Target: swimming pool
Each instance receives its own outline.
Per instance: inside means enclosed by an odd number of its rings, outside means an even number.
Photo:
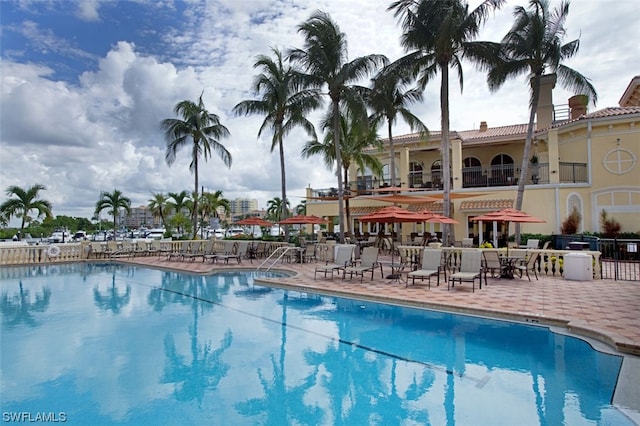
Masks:
[[[627,425],[632,423],[610,404],[621,364],[621,357],[593,350],[585,341],[552,332],[543,327],[280,290],[253,285],[253,272],[228,272],[202,276],[105,263],[0,269],[2,324],[1,368],[3,421],[49,416],[70,424],[317,424],[396,424],[553,425],[596,424]]]

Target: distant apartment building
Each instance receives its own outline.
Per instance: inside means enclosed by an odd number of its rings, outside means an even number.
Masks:
[[[123,210],[120,211],[118,222],[121,227],[132,229],[136,229],[141,227],[152,228],[160,225],[160,218],[154,218],[149,209],[146,206],[130,207],[130,213],[128,214]]]
[[[256,199],[237,198],[233,200],[230,200],[231,210],[231,217],[236,218],[241,217],[250,213],[254,211],[258,210],[258,200]]]

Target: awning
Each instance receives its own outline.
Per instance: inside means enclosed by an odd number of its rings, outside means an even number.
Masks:
[[[490,199],[488,200],[468,200],[460,202],[460,210],[465,211],[490,211],[501,210],[507,208],[513,208],[514,200],[510,199]]]

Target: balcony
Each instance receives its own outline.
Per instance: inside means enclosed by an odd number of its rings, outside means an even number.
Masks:
[[[414,173],[407,177],[408,185],[399,179],[393,185],[390,179],[376,179],[370,176],[360,177],[356,181],[352,181],[345,185],[344,197],[359,195],[371,195],[382,192],[385,187],[396,186],[413,188],[425,191],[441,191],[443,187],[441,174],[437,172],[423,172],[421,173]],[[509,187],[516,186],[519,180],[521,169],[513,165],[467,167],[462,169],[462,188]],[[558,171],[549,170],[549,163],[540,163],[536,165],[529,165],[526,185],[550,184],[550,174],[559,173],[559,184],[572,183],[588,183],[588,168],[586,163],[560,162]],[[322,200],[338,200],[338,188],[312,189],[312,196]]]

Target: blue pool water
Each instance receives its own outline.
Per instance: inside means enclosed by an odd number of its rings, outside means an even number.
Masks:
[[[547,328],[345,299],[284,291],[253,285],[254,272],[229,272],[204,276],[109,264],[65,265],[61,267],[1,268],[1,397],[3,422],[32,419],[64,420],[67,424],[198,425],[414,425],[575,425],[590,424],[627,425],[632,423],[610,404],[621,365],[621,357],[595,351],[583,340],[550,332]]]

